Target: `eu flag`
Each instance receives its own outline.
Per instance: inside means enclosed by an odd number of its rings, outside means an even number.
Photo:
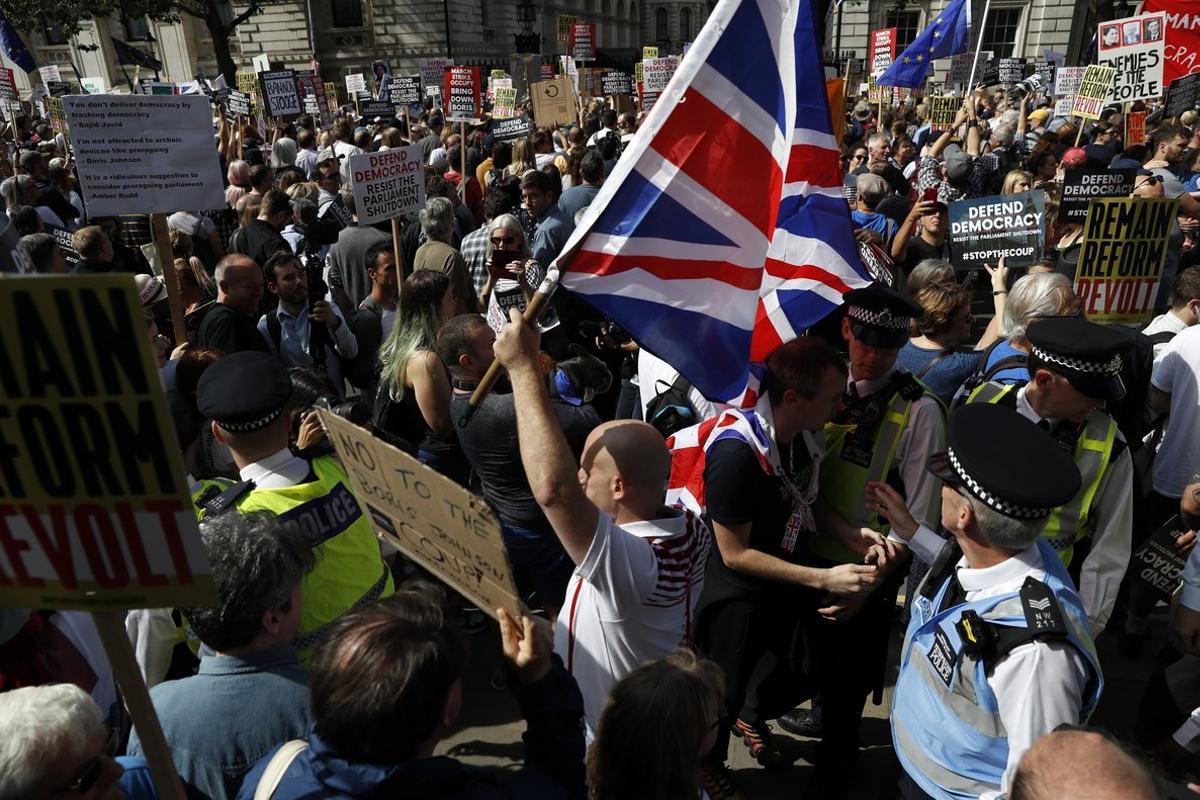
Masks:
[[[20,35],[10,22],[5,14],[0,9],[0,45],[9,59],[18,67],[27,73],[33,72],[37,67],[32,55],[26,47]]]
[[[970,0],[952,0],[943,10],[934,17],[933,21],[896,59],[891,65],[876,81],[880,85],[916,88],[921,86],[934,60],[966,52],[970,49]]]
[[[121,65],[132,65],[145,67],[156,72],[162,69],[161,62],[150,55],[114,37],[110,37],[116,57],[117,63]]]

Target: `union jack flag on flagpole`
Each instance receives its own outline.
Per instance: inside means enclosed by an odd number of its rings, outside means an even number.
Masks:
[[[674,367],[709,399],[754,405],[750,365],[840,306],[842,293],[870,282],[857,256],[826,95],[818,27],[810,0],[721,0],[555,263],[563,270],[561,284],[626,329],[639,344]]]

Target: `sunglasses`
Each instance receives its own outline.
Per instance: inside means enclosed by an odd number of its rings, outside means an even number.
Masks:
[[[115,752],[118,741],[117,729],[110,729],[104,749],[78,772],[71,782],[64,787],[55,791],[55,793],[64,793],[85,794],[94,787],[102,772],[106,761]]]
[[[1140,181],[1135,184],[1135,188],[1147,185],[1156,185],[1161,182],[1162,179],[1156,175],[1149,176],[1141,176]]]
[[[491,237],[490,241],[493,246],[508,245],[514,244],[516,241],[516,237],[510,236],[506,236],[504,237]]]
[[[867,156],[863,154],[856,154],[851,156],[851,161],[859,161],[866,160]]]

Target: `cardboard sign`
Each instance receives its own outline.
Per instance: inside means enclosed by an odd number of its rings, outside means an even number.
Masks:
[[[573,57],[577,60],[595,60],[596,27],[595,23],[584,23],[576,22],[571,26],[570,37],[570,50]]]
[[[1061,67],[1056,70],[1053,94],[1057,97],[1068,97],[1073,98],[1077,94],[1086,71],[1088,67]]]
[[[1178,514],[1158,528],[1132,555],[1132,566],[1137,572],[1138,578],[1155,590],[1161,599],[1170,604],[1176,590],[1182,582],[1182,573],[1188,558],[1176,548],[1176,541],[1188,531]]]
[[[499,141],[513,141],[531,135],[532,127],[528,115],[523,114],[519,116],[505,119],[501,118],[493,118],[489,124],[489,131],[494,138]]]
[[[446,120],[452,122],[472,122],[477,120],[481,113],[480,80],[480,71],[478,67],[464,66],[454,66],[446,68],[443,96],[445,100]]]
[[[350,478],[351,490],[363,505],[376,533],[492,617],[499,607],[515,617],[522,609],[498,520],[484,501],[400,450],[377,439],[366,430],[322,409],[320,417]]]
[[[364,120],[373,122],[377,118],[389,119],[395,116],[395,112],[393,104],[387,101],[371,100],[360,103],[361,116]]]
[[[963,107],[963,101],[956,96],[932,96],[927,99],[931,132],[939,132],[951,129],[958,112]]]
[[[1021,58],[1001,58],[997,60],[998,70],[998,79],[1000,83],[1018,83],[1024,79],[1025,65],[1025,59]]]
[[[531,95],[533,102],[534,118],[538,126],[552,126],[572,124],[578,120],[574,92],[569,77],[560,76],[552,80],[535,83],[531,88]]]
[[[577,21],[577,17],[573,15],[558,15],[557,20],[557,40],[560,48],[569,48],[571,33],[574,25]]]
[[[0,509],[0,606],[91,610],[210,605],[216,598],[160,379],[146,332],[146,324],[131,275],[96,275],[69,278],[32,276],[0,283],[0,356],[6,365],[0,380],[0,435],[4,448],[4,501]]]
[[[243,92],[232,89],[228,89],[224,99],[225,108],[229,116],[248,116],[250,113],[250,96]]]
[[[624,72],[616,71],[610,71],[603,74],[601,81],[602,92],[604,95],[631,94],[631,85],[630,76]]]
[[[369,225],[395,218],[422,208],[425,202],[424,176],[420,154],[415,147],[399,147],[380,152],[370,152],[352,156],[349,163],[359,225]]]
[[[1198,101],[1200,101],[1200,73],[1193,73],[1173,81],[1168,88],[1165,100],[1165,117],[1177,117],[1186,111],[1195,109]]]
[[[1092,64],[1087,67],[1072,107],[1072,115],[1087,119],[1098,119],[1107,100],[1114,78],[1115,71],[1114,67]]]
[[[295,70],[285,70],[264,72],[260,73],[263,89],[263,95],[266,101],[268,115],[276,119],[301,114],[300,96],[297,90]]]
[[[1111,67],[1116,71],[1109,99],[1121,103],[1160,97],[1164,92],[1163,74],[1166,14],[1159,12],[1099,23],[1097,37],[1097,64]]]
[[[1125,135],[1123,141],[1127,147],[1131,145],[1146,143],[1146,135],[1145,131],[1146,111],[1134,112],[1130,111],[1125,116]]]
[[[995,196],[954,202],[949,205],[950,237],[955,266],[963,270],[982,268],[984,264],[997,265],[1001,257],[1005,257],[1008,268],[1032,265],[1040,260],[1044,239],[1045,192],[1038,190],[1005,196]]]
[[[446,58],[432,58],[430,59],[423,59],[418,62],[421,85],[427,89],[432,86],[437,86],[440,92],[443,83],[446,69],[454,64],[453,60]]]
[[[659,52],[658,47],[644,46],[642,49],[642,61],[658,58]]]
[[[41,76],[43,83],[60,82],[61,78],[60,68],[56,65],[38,67],[39,76]]]
[[[643,81],[646,91],[653,92],[661,92],[665,90],[672,76],[678,67],[679,59],[672,56],[650,59],[644,61]]]
[[[180,209],[217,209],[225,207],[222,175],[213,143],[212,120],[205,95],[175,96],[110,95],[69,96],[63,100],[75,150],[78,175],[90,216],[105,216],[132,213],[173,213]]]
[[[1136,169],[1067,169],[1065,173],[1058,216],[1060,222],[1083,223],[1087,216],[1089,206],[1092,199],[1110,197],[1129,197],[1134,185]]]
[[[411,105],[419,103],[421,99],[420,92],[420,75],[410,75],[408,76],[393,76],[391,84],[391,102],[398,105]]]
[[[1153,315],[1153,303],[1158,290],[1169,249],[1169,237],[1177,212],[1177,198],[1105,198],[1091,201],[1085,223],[1075,289],[1088,320],[1103,323],[1137,323],[1149,320]]]
[[[493,116],[499,118],[511,118],[515,116],[516,96],[517,93],[515,88],[510,88],[500,87],[495,90],[495,100],[492,111]]]
[[[896,53],[897,29],[894,27],[871,31],[870,53],[869,57],[871,62],[871,74],[879,75],[888,69],[894,60]]]

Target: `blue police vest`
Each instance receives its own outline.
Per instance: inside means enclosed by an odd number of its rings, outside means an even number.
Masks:
[[[1045,573],[1040,582],[1028,577],[1024,589],[938,610],[953,580],[947,576],[932,599],[920,593],[914,600],[895,691],[891,718],[894,748],[906,772],[928,795],[945,800],[967,800],[987,791],[999,791],[1009,755],[1007,734],[1000,719],[997,700],[987,680],[988,668],[1012,647],[988,654],[979,653],[977,643],[999,634],[1003,639],[1024,641],[1044,637],[1068,641],[1083,654],[1091,673],[1080,713],[1081,722],[1091,715],[1104,685],[1083,606],[1060,559],[1044,540],[1037,541]]]

